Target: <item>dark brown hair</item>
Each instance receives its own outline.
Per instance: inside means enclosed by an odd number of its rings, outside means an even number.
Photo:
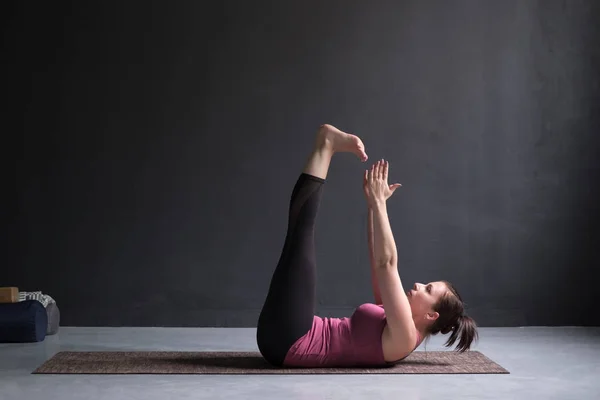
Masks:
[[[439,313],[439,316],[429,329],[429,334],[434,335],[439,333],[446,334],[452,332],[450,337],[445,344],[445,347],[451,347],[459,338],[459,341],[456,347],[456,351],[463,352],[469,349],[473,341],[478,339],[477,324],[471,317],[465,315],[464,307],[464,303],[457,291],[451,283],[446,281],[441,281],[447,286],[448,290],[433,307],[433,310]]]

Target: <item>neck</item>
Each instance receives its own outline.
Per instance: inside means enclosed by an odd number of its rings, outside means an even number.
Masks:
[[[427,333],[428,326],[425,321],[421,318],[414,318],[413,316],[413,319],[415,326],[417,330],[420,334],[422,340],[426,335]]]

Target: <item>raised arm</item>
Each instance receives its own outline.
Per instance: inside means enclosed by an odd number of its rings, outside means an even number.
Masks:
[[[381,296],[378,281],[376,270],[376,264],[374,254],[374,244],[373,221],[373,210],[369,205],[368,209],[367,226],[367,235],[368,241],[369,255],[371,270],[371,281],[375,302],[375,304],[382,304]]]
[[[374,164],[371,168],[371,173],[365,171],[363,182],[363,188],[368,207],[367,231],[367,235],[372,275],[373,289],[377,304],[380,304],[381,299],[380,292],[375,275],[375,268],[377,264],[377,260],[375,255],[374,240],[373,208],[377,202],[383,201],[384,204],[397,188],[401,186],[400,184],[387,185],[387,174],[388,164],[382,160]],[[372,193],[376,188],[374,185],[374,174],[380,174],[375,170],[380,171],[382,176],[385,174],[385,183],[378,188],[382,193]],[[397,257],[395,247],[394,243],[394,253]],[[369,180],[371,175],[371,182]]]
[[[379,268],[393,265],[397,267],[397,261],[398,257],[397,253],[397,249],[391,228],[387,211],[387,205],[385,201],[381,202],[377,202],[372,206],[373,222],[373,258],[376,270]]]
[[[386,202],[395,189],[387,184],[388,166],[387,162],[378,162],[368,174],[369,194],[368,198],[369,204],[373,211],[373,249],[375,264],[375,271],[382,302],[385,309],[388,327],[394,343],[407,344],[412,345],[416,339],[415,327],[410,306],[398,272],[398,257],[396,245],[389,220]],[[398,353],[402,353],[408,349],[398,348]]]

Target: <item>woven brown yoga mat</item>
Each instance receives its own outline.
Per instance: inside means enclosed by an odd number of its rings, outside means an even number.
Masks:
[[[379,368],[276,368],[267,363],[258,352],[155,352],[59,352],[32,373],[37,374],[508,374],[508,371],[477,351],[468,351],[462,354],[452,351],[415,352],[395,366]]]

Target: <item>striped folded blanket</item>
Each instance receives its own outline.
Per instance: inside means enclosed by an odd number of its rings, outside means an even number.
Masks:
[[[54,299],[51,296],[43,294],[42,293],[41,291],[37,291],[33,292],[19,292],[19,302],[29,300],[38,300],[46,309],[50,303],[56,303]]]

